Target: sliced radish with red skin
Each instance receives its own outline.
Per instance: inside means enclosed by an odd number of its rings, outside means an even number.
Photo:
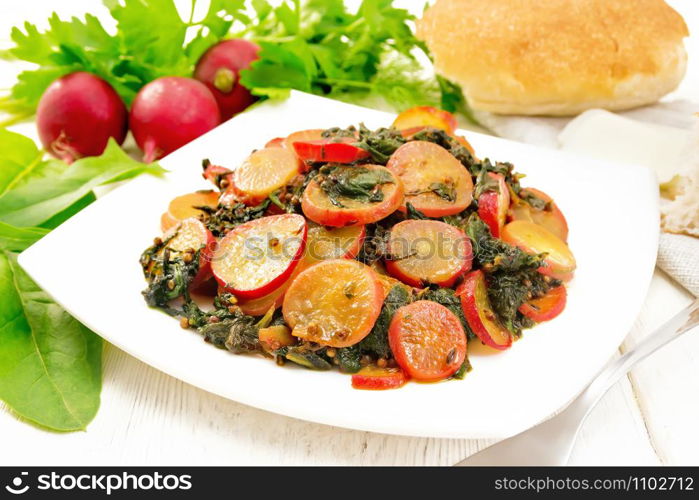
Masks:
[[[530,254],[547,254],[544,260],[545,265],[538,269],[543,274],[548,275],[560,280],[567,281],[571,279],[576,268],[575,258],[567,245],[557,236],[540,225],[524,220],[509,222],[503,229],[501,239],[506,242],[517,247]]]
[[[300,164],[294,153],[282,148],[266,148],[253,152],[233,173],[231,179],[232,190],[248,205],[256,205],[265,199],[273,192],[283,187],[300,172]]]
[[[399,388],[407,382],[408,378],[401,368],[382,368],[371,366],[362,368],[358,373],[352,375],[352,387],[356,389],[371,390],[383,390]]]
[[[282,306],[285,295],[295,278],[302,272],[314,263],[304,255],[304,256],[293,271],[287,280],[274,290],[263,296],[252,299],[240,299],[237,304],[244,314],[254,316],[263,316],[272,306],[276,309]]]
[[[488,297],[485,277],[482,271],[477,270],[469,273],[464,279],[463,283],[457,288],[456,293],[460,298],[463,311],[468,324],[479,339],[485,344],[499,350],[508,349],[512,343],[512,335],[500,322],[491,305]]]
[[[331,259],[346,258],[353,258],[357,256],[365,239],[366,229],[364,225],[356,226],[350,226],[334,228],[328,228],[311,222],[309,225],[306,249],[306,256],[313,262]]]
[[[524,203],[512,202],[511,206],[508,212],[507,220],[508,222],[520,220],[524,220],[529,222],[533,222],[531,215],[531,208],[528,204]]]
[[[470,174],[462,164],[445,149],[438,145],[427,141],[411,141],[399,147],[390,157],[387,166],[403,183],[405,191],[405,198],[400,210],[405,212],[407,203],[411,203],[413,207],[427,216],[436,218],[459,213],[469,206],[472,199],[473,183]]]
[[[236,227],[220,240],[218,248],[213,257],[212,267],[216,280],[229,292],[243,299],[254,299],[270,293],[286,281],[298,264],[304,250],[307,234],[307,225],[302,215],[286,214],[260,218]]]
[[[429,130],[435,128],[428,126],[418,126],[404,129],[400,129],[400,132],[403,137],[409,140],[412,140],[414,136],[420,132]],[[469,152],[469,153],[475,157],[475,153],[474,149],[470,143],[465,137],[458,135],[453,135],[452,133],[452,138],[462,146],[466,148]]]
[[[460,321],[447,307],[432,301],[420,300],[397,309],[389,326],[389,344],[397,364],[412,378],[419,381],[435,381],[445,379],[457,372],[465,360],[467,349],[467,339]]]
[[[545,265],[538,268],[537,271],[543,275],[548,276],[566,283],[570,281],[574,278],[574,272],[558,272],[548,265]]]
[[[429,106],[417,106],[408,109],[400,113],[393,122],[393,127],[399,130],[421,127],[431,127],[440,129],[452,134],[456,129],[458,125],[457,121],[454,115],[448,112]]]
[[[199,257],[199,269],[191,284],[191,288],[195,288],[199,286],[212,276],[212,272],[211,265],[212,255],[216,245],[216,241],[213,235],[199,219],[195,218],[189,218],[180,222],[177,226],[172,228],[163,236],[163,240],[167,242],[166,246],[170,251],[172,256],[180,256],[190,249],[200,252]]]
[[[278,349],[297,344],[297,339],[291,335],[289,328],[284,325],[274,325],[269,327],[259,329],[258,336],[261,344],[266,351],[270,353]]]
[[[352,163],[369,157],[371,153],[354,145],[355,138],[345,138],[337,139],[333,138],[312,141],[298,141],[293,143],[293,148],[297,155],[302,161],[309,162],[317,162]]]
[[[283,306],[283,315],[286,322],[291,328],[294,336],[323,345],[334,347],[347,347],[355,344],[367,336],[373,327],[380,312],[384,298],[382,286],[373,270],[360,262],[348,259],[336,259],[323,261],[308,268],[296,277],[285,296]]]
[[[210,182],[215,186],[218,187],[218,181],[223,178],[233,173],[230,169],[219,165],[209,164],[204,168],[203,177]]]
[[[535,208],[523,200],[513,204],[509,213],[510,220],[527,220],[540,225],[548,230],[567,243],[569,229],[565,217],[552,198],[545,193],[535,188],[525,188],[520,191],[520,197],[530,195],[540,199],[548,204],[547,208],[543,210]]]
[[[310,223],[303,257],[288,279],[275,290],[262,297],[248,300],[240,300],[237,304],[245,314],[256,316],[264,315],[272,307],[281,307],[286,292],[295,278],[304,270],[316,263],[325,260],[340,258],[353,258],[358,254],[364,239],[366,231],[364,226],[352,226],[341,228],[328,228]]]
[[[322,133],[324,132],[324,129],[308,129],[294,132],[290,134],[285,138],[283,143],[284,147],[290,150],[290,151],[294,151],[293,143],[297,142],[314,141],[323,139]]]
[[[558,286],[550,290],[542,297],[530,300],[526,302],[519,307],[519,311],[525,316],[538,323],[551,320],[559,315],[565,308],[567,297],[567,292],[565,286]]]
[[[401,135],[408,140],[412,140],[414,136],[420,132],[429,130],[435,128],[428,126],[417,126],[419,127],[414,127],[400,130]],[[475,153],[474,149],[470,143],[465,137],[458,135],[452,135],[452,138],[462,146],[466,148],[469,152],[475,159]]]
[[[269,311],[269,309],[273,307],[276,309],[282,305],[285,292],[286,292],[291,284],[293,274],[287,281],[275,290],[261,297],[246,300],[242,299],[236,304],[244,314],[251,316],[262,316]]]
[[[270,140],[265,144],[265,148],[284,147],[284,145],[286,138],[282,137],[278,137]]]
[[[459,277],[471,269],[472,259],[472,248],[470,240],[462,230],[440,221],[424,220],[405,220],[392,227],[388,243],[390,259],[386,261],[386,270],[394,277],[414,287],[423,287],[429,284],[435,284],[446,287],[451,287]]]
[[[420,132],[431,129],[433,127],[423,126],[418,126],[416,127],[412,127],[404,129],[400,129],[401,136],[406,139],[411,140],[413,136]]]
[[[336,206],[322,189],[315,179],[310,182],[304,191],[302,199],[302,210],[309,219],[319,224],[332,227],[341,227],[351,225],[360,225],[369,224],[383,219],[397,210],[403,199],[403,186],[399,179],[384,167],[376,165],[362,165],[355,167],[343,167],[347,168],[360,168],[372,170],[379,169],[383,170],[390,175],[392,182],[381,185],[380,189],[383,196],[382,200],[378,202],[366,202],[350,198],[341,198],[342,207]]]
[[[161,218],[161,230],[166,231],[173,227],[183,220],[192,217],[197,217],[205,213],[196,207],[204,207],[215,208],[218,204],[219,193],[209,190],[207,191],[199,191],[179,196],[175,198],[169,203],[168,210]]]
[[[504,176],[501,174],[489,172],[488,175],[491,179],[497,182],[497,191],[489,190],[482,193],[478,199],[478,215],[489,227],[493,236],[499,239],[501,231],[505,224],[510,203],[510,194]]]
[[[470,143],[465,137],[458,135],[454,135],[453,138],[469,151],[474,157],[475,159],[475,151],[473,147]]]
[[[385,298],[395,286],[400,286],[404,288],[409,294],[413,294],[413,287],[410,286],[395,278],[391,276],[386,274],[382,274],[379,269],[376,269],[376,263],[371,267],[375,270],[379,280],[380,281],[384,291]]]

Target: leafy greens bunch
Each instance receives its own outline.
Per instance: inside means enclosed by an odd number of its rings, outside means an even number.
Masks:
[[[144,164],[131,159],[112,140],[102,156],[81,159],[69,166],[58,160],[45,158],[45,152],[38,149],[30,138],[0,128],[0,298],[0,398],[18,415],[38,425],[58,431],[83,430],[96,414],[100,402],[102,341],[99,337],[69,315],[32,281],[18,265],[16,252],[20,252],[45,235],[53,228],[95,200],[93,188],[146,173],[159,174],[164,170],[156,164]]]
[[[191,11],[185,20],[180,16],[173,0],[103,0],[117,26],[114,33],[107,31],[95,16],[89,14],[82,19],[61,20],[55,13],[49,20],[49,28],[43,32],[30,22],[12,30],[13,47],[3,52],[2,56],[37,64],[36,68],[22,72],[9,94],[0,100],[0,109],[15,115],[15,119],[33,114],[42,93],[56,78],[75,71],[89,71],[108,81],[128,105],[143,85],[161,76],[191,76],[198,60],[209,47],[226,37],[244,37],[261,45],[260,59],[248,70],[242,72],[242,83],[258,96],[285,97],[293,89],[350,101],[381,98],[399,110],[418,105],[432,105],[473,118],[458,86],[438,76],[432,76],[426,48],[414,35],[410,25],[413,18],[406,10],[394,7],[391,0],[363,0],[356,12],[350,11],[342,0],[286,0],[275,6],[266,0],[211,0],[202,18],[194,19],[198,4],[207,0],[191,0]]]
[[[342,0],[308,0],[304,3],[294,0],[273,9],[265,0],[252,1],[256,12],[251,24],[238,35],[250,37],[261,46],[260,60],[247,72],[243,72],[242,83],[259,95],[280,96],[292,88],[345,100],[357,100],[378,95],[399,110],[418,105],[433,105],[451,112],[461,112],[470,117],[470,112],[458,86],[440,77],[426,76],[426,69],[415,54],[427,55],[427,48],[414,35],[410,23],[414,18],[408,11],[392,6],[392,0],[363,0],[356,12],[350,12]]]

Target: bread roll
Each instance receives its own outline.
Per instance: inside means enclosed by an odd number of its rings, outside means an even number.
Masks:
[[[437,0],[417,23],[417,36],[425,41],[433,55],[436,71],[461,85],[473,108],[505,114],[546,115],[573,115],[591,108],[621,110],[651,103],[676,88],[686,72],[686,55],[682,40],[689,32],[681,16],[662,0]]]
[[[699,121],[697,121],[691,138],[687,147],[685,148],[683,158],[677,163],[683,166],[678,173],[671,181],[664,183],[661,187],[672,192],[672,201],[667,202],[663,200],[661,207],[662,225],[663,230],[669,232],[689,235],[699,238]]]

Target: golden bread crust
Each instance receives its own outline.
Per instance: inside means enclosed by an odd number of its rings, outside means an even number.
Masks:
[[[618,110],[650,103],[676,88],[684,75],[687,61],[682,39],[689,34],[683,18],[662,0],[437,0],[417,23],[417,36],[426,42],[434,57],[436,71],[461,85],[472,106],[479,109],[500,113],[568,115],[594,107]]]

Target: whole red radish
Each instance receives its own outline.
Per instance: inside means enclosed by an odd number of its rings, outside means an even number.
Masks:
[[[197,63],[193,77],[206,84],[213,94],[218,104],[223,120],[226,120],[250,106],[257,99],[239,81],[240,71],[249,68],[251,63],[258,58],[259,46],[249,41],[241,39],[231,39],[222,41],[208,49]]]
[[[168,154],[193,140],[220,124],[220,115],[216,101],[210,91],[200,81],[183,77],[163,77],[150,82],[141,89],[132,103],[130,118],[131,130],[138,145],[144,153],[144,162],[150,162]]]
[[[125,106],[119,96],[107,82],[91,73],[77,72],[59,78],[48,87],[40,99],[37,110],[37,126],[40,139],[45,149],[53,155],[69,163],[81,157],[101,155],[111,136],[120,144],[124,141],[128,127],[128,114]]]

